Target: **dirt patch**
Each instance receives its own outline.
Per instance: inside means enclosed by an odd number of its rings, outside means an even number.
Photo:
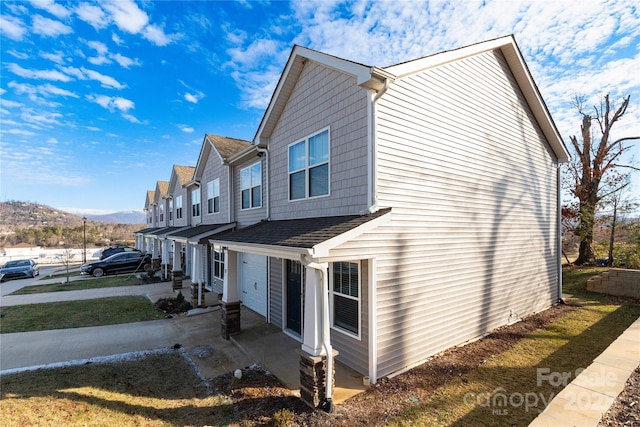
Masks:
[[[163,298],[159,300],[155,303],[156,308],[164,313],[166,317],[171,317],[185,313],[192,308],[191,303],[187,301],[181,293],[175,298]]]
[[[231,373],[212,379],[211,384],[214,392],[228,396],[233,400],[236,419],[253,421],[247,425],[268,425],[273,416],[282,408],[293,412],[294,418],[292,425],[301,426],[368,426],[379,425],[398,415],[416,400],[428,401],[438,388],[478,367],[495,356],[509,349],[521,339],[536,330],[542,328],[576,308],[564,305],[560,305],[531,316],[522,321],[496,330],[484,338],[461,347],[455,347],[435,356],[427,362],[407,372],[390,379],[384,378],[364,392],[335,407],[334,413],[329,414],[323,411],[310,409],[297,397],[292,395],[290,391],[282,386],[274,376],[256,366],[243,370],[242,377],[239,381]]]
[[[615,401],[607,413],[603,417],[598,425],[599,427],[616,426],[628,427],[635,426],[640,426],[640,365],[631,375],[625,384],[625,388]]]

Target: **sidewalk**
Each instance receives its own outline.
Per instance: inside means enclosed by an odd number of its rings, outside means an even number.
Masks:
[[[170,298],[176,295],[172,289],[171,282],[162,282],[151,284],[91,289],[69,291],[41,293],[22,295],[8,295],[0,297],[0,306],[5,307],[19,305],[91,299],[108,297],[121,296],[141,295],[147,297],[153,302],[163,298]],[[44,285],[52,283],[60,283],[61,279],[40,280],[38,285]],[[184,280],[183,287],[190,288],[190,280]],[[77,277],[71,281],[84,280],[93,280],[87,278]],[[188,296],[183,290],[183,295]]]
[[[640,364],[640,317],[606,349],[594,362],[553,398],[546,408],[529,426],[536,427],[597,426],[605,412],[606,413],[625,386],[627,380],[631,374]]]

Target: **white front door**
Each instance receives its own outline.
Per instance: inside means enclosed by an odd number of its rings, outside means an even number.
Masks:
[[[244,305],[254,311],[266,317],[267,313],[267,267],[266,256],[244,253],[239,253],[240,277],[240,289],[241,291],[240,298]]]

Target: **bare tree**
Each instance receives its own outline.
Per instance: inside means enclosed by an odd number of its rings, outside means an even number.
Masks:
[[[598,203],[605,197],[618,191],[624,184],[626,174],[620,173],[619,168],[628,167],[616,163],[631,146],[623,144],[623,138],[610,142],[610,135],[613,125],[623,117],[629,104],[630,95],[623,99],[620,105],[616,109],[608,94],[601,98],[600,106],[594,106],[595,116],[588,114],[584,108],[584,99],[576,96],[574,100],[578,112],[582,115],[581,136],[581,141],[575,136],[569,137],[576,155],[570,164],[569,169],[572,183],[569,189],[578,200],[578,223],[577,232],[580,238],[579,249],[579,254],[575,264],[580,265],[589,262],[593,259],[593,231]],[[593,137],[592,125],[595,120],[599,134],[597,138]]]

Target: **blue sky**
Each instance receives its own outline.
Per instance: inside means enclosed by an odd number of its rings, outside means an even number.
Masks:
[[[587,96],[588,105],[599,104],[599,95],[609,92],[616,99],[631,93],[631,104],[623,121],[615,125],[612,137],[640,136],[640,6],[630,1],[549,0],[515,1],[319,1],[286,2],[280,1],[158,1],[0,1],[1,57],[0,110],[0,200],[25,200],[55,207],[106,212],[143,209],[147,189],[154,189],[157,180],[169,180],[172,164],[195,165],[205,133],[252,139],[294,43],[369,65],[384,66],[513,33],[566,144],[570,136],[579,134],[580,117],[570,102],[575,93]],[[640,140],[629,155],[640,161]],[[640,178],[635,176],[633,193],[640,196]]]

